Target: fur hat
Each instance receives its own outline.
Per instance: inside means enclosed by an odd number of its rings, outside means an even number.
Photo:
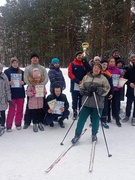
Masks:
[[[52,65],[56,64],[54,63],[59,63],[60,62],[58,58],[53,58],[51,62]]]
[[[10,60],[10,64],[11,64],[16,61],[17,62],[19,62],[17,58],[16,57],[12,57]]]
[[[76,58],[79,54],[83,54],[83,52],[81,51],[77,51],[75,55]]]
[[[35,53],[33,53],[30,55],[30,59],[34,58],[32,57],[37,57],[39,60],[39,56]]]
[[[33,78],[40,78],[41,77],[41,73],[38,68],[34,68],[33,71],[33,75],[32,73]]]

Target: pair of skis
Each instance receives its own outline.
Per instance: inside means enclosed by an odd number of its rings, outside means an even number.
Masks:
[[[65,148],[67,149],[63,151],[60,155],[60,157],[59,155],[57,159],[56,157],[56,160],[44,171],[47,173],[49,173],[53,168],[62,158],[63,157],[68,153],[68,151],[76,144],[72,144],[67,148]],[[92,145],[90,159],[89,168],[89,172],[92,172],[94,164],[95,149],[96,145],[96,141],[91,143],[93,144]],[[87,130],[86,128],[81,135],[82,136]]]

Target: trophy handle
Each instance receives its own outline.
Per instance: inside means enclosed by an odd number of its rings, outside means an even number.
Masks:
[[[88,47],[89,49],[89,43],[85,42],[83,42],[82,45],[83,51],[83,55],[86,56],[86,51]]]

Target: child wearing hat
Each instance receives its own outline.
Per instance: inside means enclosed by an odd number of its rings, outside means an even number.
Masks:
[[[29,98],[28,105],[29,110],[33,120],[33,130],[34,132],[38,132],[38,127],[39,129],[39,130],[44,131],[43,122],[44,114],[43,105],[44,101],[44,97],[46,94],[46,90],[44,85],[41,85],[41,84],[44,80],[44,76],[43,76],[38,68],[34,68],[33,71],[33,72],[28,78],[29,81],[31,85],[28,86],[27,89],[26,93]],[[40,91],[39,93],[37,90],[38,88]],[[38,86],[39,85],[41,86]]]

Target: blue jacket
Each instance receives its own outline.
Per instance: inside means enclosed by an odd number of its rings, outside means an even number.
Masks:
[[[50,91],[52,94],[54,86],[58,85],[62,88],[60,89],[65,89],[66,87],[66,85],[64,77],[62,73],[62,72],[58,66],[58,68],[54,67],[55,66],[51,64],[50,66],[50,70],[49,70],[48,74],[50,81]]]
[[[13,88],[10,86],[11,91],[11,95],[12,99],[26,98],[25,97],[25,90],[23,84],[21,87],[17,88]],[[10,67],[3,72],[7,75],[9,81],[11,81],[11,74],[13,74],[17,73],[18,75],[18,68],[15,68],[11,66],[12,67]],[[24,73],[21,69],[22,79],[23,82],[24,80],[23,81]]]

